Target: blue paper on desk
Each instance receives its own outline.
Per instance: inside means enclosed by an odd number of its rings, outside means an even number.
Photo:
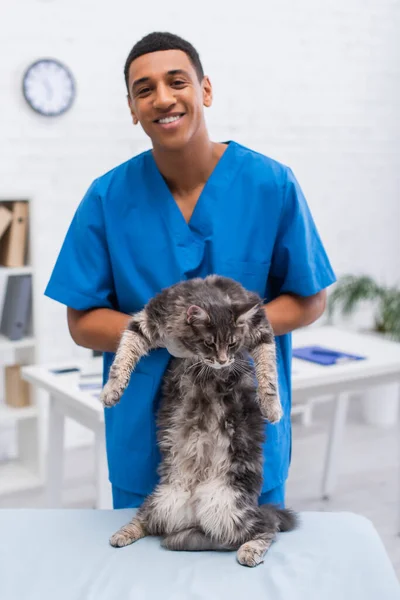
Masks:
[[[304,347],[294,348],[292,352],[293,357],[294,357],[316,363],[321,365],[328,366],[350,362],[364,359],[367,357],[363,356],[345,353],[321,346],[314,345]]]

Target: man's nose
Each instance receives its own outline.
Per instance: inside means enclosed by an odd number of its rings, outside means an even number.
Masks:
[[[171,106],[175,104],[176,100],[169,86],[165,85],[159,85],[156,90],[156,94],[154,102],[154,107],[160,109],[165,110]]]

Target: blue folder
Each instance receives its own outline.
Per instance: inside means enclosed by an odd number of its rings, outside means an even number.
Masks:
[[[365,358],[367,357],[363,356],[345,353],[321,346],[313,345],[314,346],[309,346],[294,348],[292,352],[293,357],[294,357],[316,363],[321,365],[328,366],[366,359]]]

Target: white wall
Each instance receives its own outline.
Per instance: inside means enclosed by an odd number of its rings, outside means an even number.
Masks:
[[[148,147],[148,140],[140,129],[132,127],[125,99],[123,64],[132,45],[147,32],[166,29],[187,38],[197,47],[206,70],[214,84],[215,102],[207,114],[210,131],[215,140],[234,139],[291,166],[301,183],[337,273],[365,271],[391,284],[400,279],[399,124],[400,63],[398,59],[400,20],[400,4],[394,0],[264,0],[244,2],[205,0],[201,3],[183,3],[178,7],[156,0],[149,4],[116,0],[110,3],[87,0],[19,0],[3,0],[0,24],[1,53],[0,68],[0,196],[25,193],[34,198],[33,235],[36,272],[36,322],[40,362],[65,357],[82,352],[71,342],[66,325],[64,307],[42,296],[46,284],[73,212],[93,178]],[[24,70],[33,60],[47,55],[67,63],[77,81],[77,100],[71,111],[57,119],[44,119],[29,109],[21,94],[21,81]]]

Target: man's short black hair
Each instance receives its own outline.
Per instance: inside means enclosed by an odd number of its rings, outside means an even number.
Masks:
[[[145,54],[159,51],[172,50],[181,50],[187,54],[194,67],[198,77],[199,81],[203,81],[204,73],[198,52],[191,44],[182,38],[174,34],[166,32],[154,32],[145,36],[135,44],[131,50],[125,63],[124,72],[126,85],[129,95],[129,69],[132,62],[137,58]]]

